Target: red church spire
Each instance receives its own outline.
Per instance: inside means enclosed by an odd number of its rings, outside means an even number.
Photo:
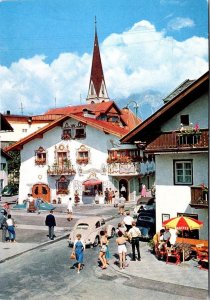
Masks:
[[[107,92],[105,82],[102,65],[100,54],[100,50],[99,48],[97,32],[96,23],[96,18],[95,20],[95,34],[94,45],[92,63],[91,73],[87,100],[88,103],[99,103],[103,101],[109,101],[108,93]]]

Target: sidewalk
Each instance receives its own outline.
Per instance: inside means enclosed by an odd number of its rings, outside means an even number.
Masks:
[[[114,270],[125,275],[134,276],[147,279],[153,280],[159,282],[170,283],[193,288],[208,290],[208,271],[199,269],[197,261],[192,259],[178,265],[174,264],[175,263],[166,264],[166,262],[158,260],[150,251],[149,246],[145,243],[141,242],[141,261],[131,261],[130,255],[127,255],[127,260],[128,266],[124,269],[120,270],[118,264],[118,260],[114,258],[110,260],[110,264]],[[128,254],[132,252],[131,247],[128,246]]]

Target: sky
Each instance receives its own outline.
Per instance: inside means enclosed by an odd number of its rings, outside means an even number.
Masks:
[[[9,110],[14,114],[42,114],[51,108],[70,105],[85,104],[89,83],[94,36],[94,19],[97,18],[97,30],[106,85],[110,99],[115,101],[117,105],[121,108],[131,101],[129,106],[132,110],[137,102],[139,118],[145,119],[163,105],[162,99],[166,96],[186,79],[197,79],[208,70],[208,0],[58,0],[0,0],[0,112],[4,113]]]

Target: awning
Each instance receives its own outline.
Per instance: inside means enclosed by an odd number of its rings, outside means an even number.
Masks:
[[[102,181],[94,179],[89,179],[91,180],[87,180],[83,182],[83,185],[88,186],[92,186],[97,185],[102,183]]]

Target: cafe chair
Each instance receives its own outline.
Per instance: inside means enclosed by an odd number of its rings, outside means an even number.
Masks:
[[[180,262],[180,254],[175,248],[171,247],[169,248],[167,248],[166,251],[166,264],[170,264],[168,263],[175,264],[180,264],[181,260]]]

